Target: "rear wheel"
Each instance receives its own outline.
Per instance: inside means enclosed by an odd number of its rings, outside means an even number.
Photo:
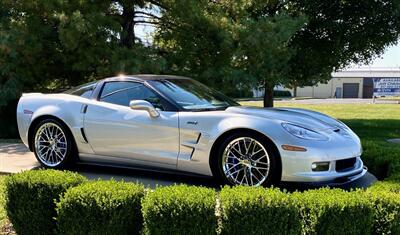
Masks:
[[[229,137],[224,141],[219,150],[218,161],[219,174],[225,183],[232,185],[265,186],[268,186],[272,183],[277,171],[277,160],[273,150],[261,136],[251,133],[241,134],[240,132]]]
[[[52,119],[47,119],[40,122],[37,126],[35,130],[35,134],[33,140],[34,152],[37,159],[42,165],[48,168],[61,168],[65,166],[72,161],[72,155],[76,153],[74,153],[74,143],[71,135],[68,130],[63,124],[56,120]]]

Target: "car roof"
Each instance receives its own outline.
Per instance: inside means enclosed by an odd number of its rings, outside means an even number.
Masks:
[[[138,81],[138,80],[142,81],[161,80],[169,80],[180,79],[178,80],[185,79],[189,79],[191,78],[181,76],[169,75],[165,75],[145,74],[140,74],[138,75],[120,75],[118,76],[105,78],[104,81],[118,81],[129,80]]]

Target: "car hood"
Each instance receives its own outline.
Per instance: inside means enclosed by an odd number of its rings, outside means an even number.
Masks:
[[[326,115],[321,113],[309,110],[294,108],[264,108],[245,106],[237,106],[233,107],[229,107],[226,112],[243,114],[246,115],[265,118],[271,119],[294,124],[313,130],[325,131],[332,130],[334,131],[340,129],[347,129],[349,128],[337,120]]]

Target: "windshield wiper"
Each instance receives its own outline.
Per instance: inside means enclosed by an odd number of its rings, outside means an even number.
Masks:
[[[203,111],[217,111],[224,110],[230,106],[224,106],[222,107],[206,108],[193,109],[190,111],[196,111],[194,112],[200,111],[198,112]]]

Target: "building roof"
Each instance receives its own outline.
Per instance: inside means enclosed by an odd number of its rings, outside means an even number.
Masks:
[[[399,78],[400,76],[400,67],[394,67],[378,68],[374,68],[370,67],[372,68],[353,68],[334,72],[330,75],[334,78],[364,78],[369,77],[373,78],[394,77]]]

